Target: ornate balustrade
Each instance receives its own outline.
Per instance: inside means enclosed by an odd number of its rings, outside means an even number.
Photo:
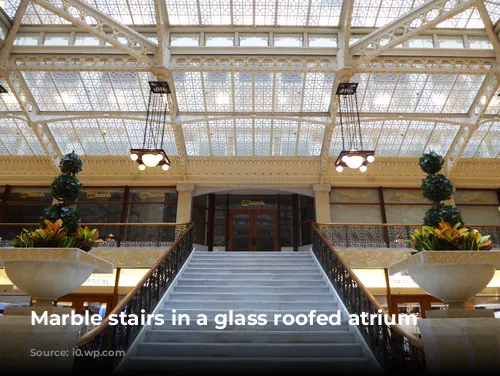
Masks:
[[[314,223],[313,228],[313,251],[326,274],[342,300],[349,313],[359,315],[363,313],[372,314],[387,313],[340,257],[331,244],[333,231],[332,226]],[[415,336],[406,332],[400,327],[396,325],[387,326],[384,321],[379,325],[376,319],[374,325],[366,325],[360,324],[358,328],[381,366],[387,374],[425,373],[426,367],[425,355],[422,340]],[[375,242],[380,240],[381,232],[374,232],[379,238],[368,239],[373,243],[369,246],[375,246]],[[371,226],[379,229],[382,227]]]
[[[127,296],[119,302],[109,315],[119,315],[123,313],[127,317],[132,314],[139,316],[151,314],[192,252],[192,231],[193,225],[189,224],[184,229],[177,232],[177,238],[171,248],[150,270]],[[110,321],[108,316],[101,325],[80,338],[77,342],[77,349],[81,351],[82,356],[75,357],[74,366],[75,373],[86,373],[111,374],[122,358],[121,351],[126,352],[143,327],[140,323],[136,325],[124,325],[121,321],[116,325],[110,325]],[[84,354],[93,354],[97,352],[102,354],[106,351],[107,356],[96,357],[92,356],[85,356]]]
[[[81,226],[86,226],[99,229],[100,237],[106,241],[100,244],[101,247],[167,247],[173,244],[180,233],[184,232],[189,225],[185,223],[82,223]],[[37,223],[0,223],[0,247],[11,247],[14,236],[21,233],[22,229],[33,229],[37,228],[41,225]]]
[[[412,248],[409,242],[411,232],[415,229],[423,226],[418,224],[372,224],[350,223],[319,223],[317,226],[330,244],[336,247],[352,247],[397,248]],[[500,248],[500,226],[472,225],[467,225],[467,227],[476,229],[484,235],[490,235],[494,248]]]

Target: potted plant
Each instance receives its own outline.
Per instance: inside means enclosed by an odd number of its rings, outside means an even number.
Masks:
[[[432,152],[422,156],[419,161],[422,170],[429,175],[422,180],[423,195],[434,203],[433,207],[426,212],[422,228],[414,230],[411,235],[411,242],[418,253],[393,265],[388,269],[391,275],[403,272],[408,274],[424,291],[442,300],[452,308],[463,308],[465,302],[479,293],[486,287],[493,277],[496,269],[500,266],[500,252],[488,251],[493,247],[488,235],[483,237],[477,230],[465,227],[459,209],[442,202],[450,199],[454,191],[454,186],[445,176],[439,173],[444,163],[443,157]]]
[[[55,178],[51,186],[52,195],[58,202],[45,210],[41,220],[41,227],[33,231],[25,229],[13,239],[14,248],[0,248],[0,262],[12,283],[22,291],[36,299],[36,306],[48,307],[52,305],[52,301],[73,291],[84,282],[93,272],[110,273],[114,270],[112,264],[88,253],[91,248],[101,242],[97,229],[91,230],[87,227],[83,228],[79,226],[80,217],[72,205],[79,197],[82,187],[75,175],[82,170],[82,160],[73,152],[64,156],[60,163],[61,175]]]

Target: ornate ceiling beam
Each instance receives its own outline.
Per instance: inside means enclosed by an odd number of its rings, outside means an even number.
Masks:
[[[69,55],[51,54],[41,55],[43,54],[11,54],[6,68],[10,70],[25,71],[121,71],[151,71],[151,66],[146,63],[134,57],[126,55],[115,56],[111,55],[91,55],[73,54]]]
[[[336,121],[338,107],[336,99],[336,94],[338,87],[341,82],[347,82],[353,77],[354,73],[352,69],[352,56],[349,48],[354,0],[343,0],[340,18],[343,22],[340,24],[339,41],[339,45],[340,49],[337,58],[337,70],[335,73],[331,92],[330,111],[330,118],[331,122],[325,128],[321,152],[321,156],[319,180],[321,185],[324,181],[327,158],[330,152],[331,142]]]
[[[55,171],[59,171],[59,161],[62,155],[62,153],[47,125],[45,124],[36,124],[39,109],[20,72],[8,72],[5,68],[0,68],[0,76],[5,79],[11,92],[16,98],[22,111],[25,116],[29,126],[33,131],[45,152],[51,159],[53,163],[53,167]]]
[[[350,51],[351,55],[360,55],[354,58],[354,65],[358,65],[379,55],[384,51],[401,43],[415,36],[419,33],[436,25],[458,14],[471,7],[475,6],[479,0],[458,0],[454,1],[444,0],[433,0],[415,9],[404,16],[373,32],[366,36],[350,47]]]
[[[24,14],[29,4],[29,0],[22,0],[19,5],[13,20],[12,26],[11,27],[4,42],[3,48],[0,55],[0,66],[5,66],[8,60],[11,49],[18,31],[21,25]]]
[[[494,30],[494,26],[490,16],[486,7],[483,1],[477,1],[477,9],[480,15],[484,25],[485,29],[494,49],[497,61],[500,65],[500,42],[499,37],[495,34]]]
[[[114,46],[119,48],[130,55],[151,66],[156,64],[148,55],[149,52],[155,54],[159,51],[157,47],[143,36],[132,29],[115,21],[89,5],[78,0],[32,0],[32,2],[61,17],[67,20],[76,26],[80,27],[96,37],[104,40]],[[104,25],[111,28],[111,34],[106,33],[103,29]],[[119,37],[126,38],[126,43],[120,42]]]

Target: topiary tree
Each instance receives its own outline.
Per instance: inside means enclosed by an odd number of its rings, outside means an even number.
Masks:
[[[459,223],[464,224],[459,209],[450,205],[446,205],[441,201],[449,200],[454,192],[454,186],[450,180],[442,174],[438,174],[444,164],[444,160],[442,156],[434,152],[424,154],[419,161],[422,171],[429,175],[422,180],[422,186],[423,196],[433,202],[434,206],[425,213],[424,220],[424,225],[429,226],[437,227],[442,219],[452,225]]]
[[[61,218],[64,227],[66,227],[68,235],[76,232],[80,222],[80,216],[72,206],[74,202],[78,199],[82,189],[82,185],[76,176],[83,169],[83,165],[82,161],[74,151],[63,156],[60,162],[59,167],[62,174],[55,178],[51,186],[51,190],[53,197],[59,202],[47,208],[46,208],[41,219],[42,226],[45,220],[49,220],[53,223]]]

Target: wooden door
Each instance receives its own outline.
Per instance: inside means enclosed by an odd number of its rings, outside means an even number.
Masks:
[[[228,251],[274,251],[279,250],[279,240],[277,236],[278,233],[277,228],[278,224],[277,217],[277,210],[230,210]]]

